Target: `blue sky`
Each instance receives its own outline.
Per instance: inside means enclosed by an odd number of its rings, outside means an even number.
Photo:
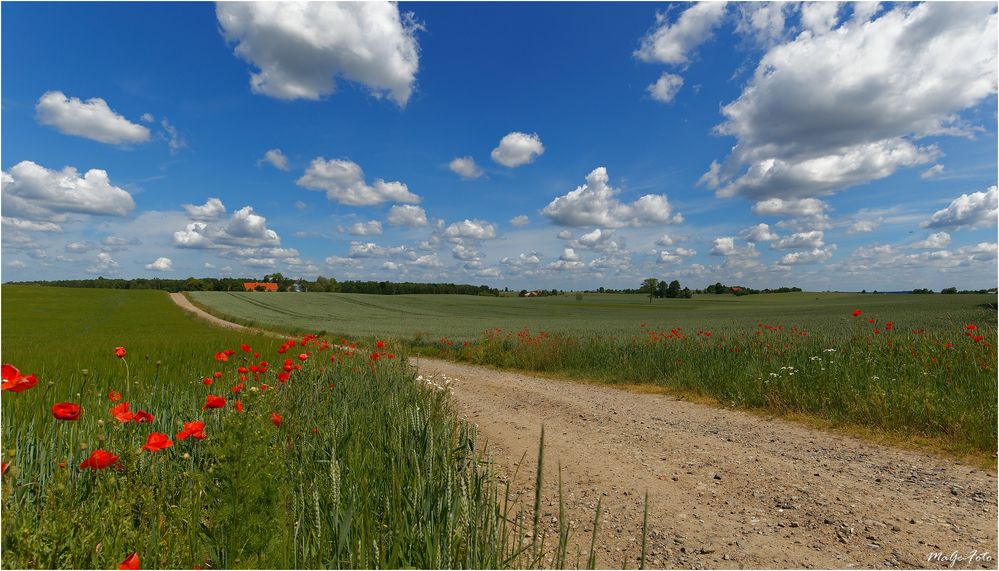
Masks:
[[[795,3],[576,4],[562,3],[168,4],[2,4],[2,277],[4,281],[93,277],[259,276],[277,271],[293,277],[461,282],[520,288],[637,287],[646,276],[677,280],[696,288],[717,281],[760,287],[792,285],[819,290],[993,287],[996,283],[997,17],[994,3],[903,4]]]

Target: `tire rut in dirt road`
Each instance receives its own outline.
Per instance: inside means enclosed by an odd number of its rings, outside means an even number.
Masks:
[[[544,497],[541,520],[547,527],[548,546],[558,534],[558,469],[561,464],[565,505],[573,536],[569,564],[586,561],[597,499],[603,506],[597,541],[599,567],[636,566],[640,551],[644,493],[649,492],[647,566],[677,568],[881,568],[948,567],[948,561],[929,561],[930,554],[987,555],[991,558],[957,564],[961,568],[997,568],[997,474],[928,455],[881,446],[779,420],[768,420],[748,413],[691,403],[659,395],[637,394],[607,386],[548,379],[433,359],[411,358],[422,376],[450,379],[457,413],[476,425],[490,448],[500,476],[509,480],[524,459],[511,489],[525,508],[533,507],[534,479],[541,426],[545,427]],[[201,311],[180,294],[170,294],[181,307],[218,325],[242,328]]]
[[[549,524],[549,537],[557,537],[558,465],[562,467],[563,495],[576,540],[570,554],[578,548],[585,563],[596,502],[601,497],[603,514],[598,536],[598,565],[619,568],[624,557],[635,567],[640,550],[644,493],[649,491],[648,567],[798,568],[803,567],[947,567],[946,562],[927,561],[932,552],[988,553],[993,559],[975,562],[969,567],[996,568],[996,474],[926,455],[884,447],[778,420],[767,420],[751,414],[681,401],[659,395],[636,394],[605,386],[546,379],[438,360],[411,359],[422,375],[445,375],[451,382],[458,413],[479,426],[502,473],[509,477],[526,451],[514,489],[520,491],[524,506],[532,506],[537,449],[542,423],[545,428],[545,494],[541,520]]]

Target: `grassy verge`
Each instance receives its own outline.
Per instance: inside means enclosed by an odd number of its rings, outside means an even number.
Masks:
[[[3,287],[3,361],[37,376],[39,384],[21,392],[2,392],[2,535],[4,568],[112,568],[134,552],[146,568],[300,568],[365,567],[471,568],[534,567],[552,563],[537,542],[524,542],[530,524],[510,520],[486,456],[470,426],[456,420],[446,394],[417,380],[404,360],[374,346],[345,351],[312,335],[285,343],[272,337],[215,329],[178,310],[163,292]],[[79,420],[58,420],[49,409],[60,401],[81,405]],[[88,470],[81,465],[98,449],[116,455],[115,462]],[[153,432],[170,441],[169,448],[143,449]],[[127,402],[128,412],[146,411],[153,419],[139,423],[118,408]],[[203,438],[181,436],[194,421],[203,422]],[[221,408],[208,407],[211,395],[225,399]],[[113,351],[118,345],[127,350],[121,359]]]

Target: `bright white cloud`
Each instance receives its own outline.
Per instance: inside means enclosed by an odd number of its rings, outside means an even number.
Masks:
[[[665,247],[671,246],[676,242],[671,236],[667,234],[663,234],[656,240],[655,245]]]
[[[448,226],[444,233],[445,237],[452,239],[490,240],[496,237],[495,226],[488,222],[477,220],[464,219],[463,221],[454,223]]]
[[[606,167],[598,167],[587,175],[585,184],[568,193],[553,200],[542,210],[542,214],[559,225],[576,227],[595,226],[610,228],[678,223],[683,221],[682,215],[678,213],[674,214],[666,196],[662,195],[646,195],[631,204],[624,204],[614,197],[621,191],[610,186]]]
[[[482,176],[483,172],[475,162],[473,158],[468,156],[453,159],[449,164],[449,169],[453,172],[457,174],[462,178],[467,180],[477,178]]]
[[[173,233],[173,244],[180,248],[203,249],[216,248],[229,249],[239,247],[276,247],[281,243],[277,233],[267,227],[266,218],[255,213],[250,205],[237,210],[227,221],[200,221],[187,224],[186,229]]]
[[[407,103],[413,91],[419,66],[419,47],[414,33],[421,28],[408,14],[400,14],[397,4],[388,2],[223,2],[216,5],[216,14],[226,40],[235,44],[235,54],[258,68],[259,72],[251,73],[251,88],[254,92],[281,99],[318,99],[335,91],[334,77],[338,77],[367,86],[376,97],[388,96],[401,107]]]
[[[816,248],[809,250],[788,253],[781,257],[777,264],[783,266],[787,266],[816,263],[821,263],[830,259],[836,249],[836,245],[834,244],[824,249],[820,248]]]
[[[918,249],[941,249],[947,247],[952,239],[947,232],[938,232],[930,235],[924,240],[914,243],[911,247]]]
[[[755,243],[772,242],[778,240],[780,237],[770,229],[769,225],[765,223],[761,223],[744,230],[740,235],[742,237],[748,242]]]
[[[204,205],[183,204],[182,206],[190,218],[194,220],[216,220],[222,217],[226,214],[226,208],[220,199],[212,197],[208,199]]]
[[[682,86],[684,82],[681,76],[664,72],[656,82],[648,86],[647,91],[654,100],[664,103],[671,103]]]
[[[364,206],[380,204],[385,202],[416,203],[420,202],[420,197],[410,192],[406,184],[399,182],[387,182],[379,178],[369,185],[364,181],[364,174],[360,166],[350,160],[336,159],[326,160],[318,156],[312,162],[302,177],[297,180],[298,185],[311,190],[325,191],[327,198],[342,204],[354,206]]]
[[[113,144],[141,143],[149,140],[150,132],[146,127],[129,121],[113,111],[102,98],[92,98],[85,102],[75,97],[69,98],[61,91],[50,91],[43,94],[38,101],[35,108],[38,121],[42,124],[53,126],[64,134],[78,136],[104,143]]]
[[[819,34],[827,32],[836,26],[841,5],[839,2],[806,2],[801,5],[801,23],[804,28],[814,33]]]
[[[766,52],[739,98],[721,109],[726,119],[716,130],[721,134],[734,136],[738,142],[724,163],[715,163],[702,179],[722,196],[741,194],[757,199],[815,197],[891,175],[896,169],[926,164],[940,155],[934,146],[917,146],[911,140],[927,135],[963,135],[972,131],[956,114],[997,93],[997,18],[993,4],[931,2],[916,5],[899,4],[873,21],[850,20],[823,34],[804,33]]]
[[[645,62],[679,65],[688,63],[692,52],[701,44],[711,38],[713,31],[721,22],[726,10],[726,2],[699,2],[684,11],[674,22],[670,23],[666,15],[657,13],[657,25],[641,41],[641,45],[634,55]]]
[[[409,205],[395,205],[390,210],[387,217],[387,221],[390,225],[397,226],[401,226],[418,227],[427,225],[427,218],[425,210],[421,207]]]
[[[357,241],[352,241],[349,246],[348,257],[353,258],[371,258],[393,256],[409,253],[410,249],[406,246],[384,247],[371,242],[366,243]]]
[[[536,157],[542,155],[545,149],[537,134],[528,134],[520,132],[511,132],[503,137],[498,145],[491,153],[492,159],[499,164],[511,168],[519,166],[533,162]]]
[[[623,241],[614,240],[615,230],[603,230],[598,228],[590,232],[582,235],[577,239],[570,243],[575,247],[580,247],[589,250],[593,250],[607,252],[618,252],[624,250]]]
[[[276,149],[269,149],[259,161],[258,159],[258,165],[264,162],[271,164],[274,167],[285,172],[289,170],[289,164],[288,159],[280,149],[274,148]]]
[[[992,186],[987,191],[964,194],[953,200],[947,207],[936,212],[921,226],[929,228],[945,228],[976,227],[996,225],[999,214],[999,197],[996,186]]]
[[[2,194],[3,215],[34,221],[64,221],[67,213],[86,214],[104,216],[127,216],[135,206],[132,196],[122,188],[112,185],[105,170],[91,169],[81,178],[75,168],[67,166],[60,171],[49,170],[31,161],[22,161],[14,166],[7,172],[0,173],[0,186]]]
[[[785,38],[789,30],[786,25],[786,21],[797,6],[794,2],[751,2],[739,3],[737,10],[736,32],[752,39],[759,45],[769,47]]]
[[[165,257],[159,257],[153,262],[144,266],[148,270],[167,272],[173,270],[172,263],[172,259]]]
[[[518,228],[525,226],[529,223],[529,217],[526,215],[518,215],[508,221],[513,227]]]

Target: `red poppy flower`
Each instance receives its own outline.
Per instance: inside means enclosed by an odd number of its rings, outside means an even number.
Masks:
[[[33,375],[22,376],[17,368],[9,364],[4,364],[2,367],[2,384],[0,384],[0,390],[9,390],[13,392],[21,392],[29,389],[33,387],[37,384],[37,378]]]
[[[63,402],[54,404],[51,409],[52,414],[56,419],[70,421],[74,421],[80,419],[81,409],[79,404],[67,402]]]
[[[179,440],[184,440],[189,436],[199,440],[202,440],[206,438],[204,431],[205,423],[201,421],[184,422],[184,429],[176,434],[176,438]]]
[[[224,407],[226,403],[225,399],[219,396],[208,394],[206,400],[206,401],[201,410],[204,410],[209,408],[216,409],[220,409]]]
[[[166,434],[155,432],[153,432],[148,435],[145,445],[141,448],[150,452],[154,452],[171,447],[173,443]]]
[[[373,361],[377,361],[380,357],[380,356],[378,352],[375,352],[371,353],[369,358]]]
[[[313,427],[311,430],[312,433],[316,433],[318,432],[318,428],[317,427]]]
[[[243,382],[232,387],[232,391],[235,393],[241,392],[240,391],[244,388],[245,384],[244,386]]]
[[[869,323],[871,323],[872,324],[876,322],[876,320],[872,318],[873,319],[869,319]]]
[[[231,349],[227,349],[223,352],[228,356],[231,356],[235,354],[235,351]]]
[[[240,374],[246,374],[248,371],[249,370],[245,367],[241,366],[237,368],[237,372]]]
[[[256,373],[260,371],[260,367],[256,365],[250,365],[248,369],[249,369],[250,372],[252,372]]]
[[[215,355],[215,359],[220,362],[227,362],[228,358],[227,354],[223,352],[217,352]]]
[[[982,336],[975,336],[972,338],[975,343],[980,342],[985,338]]]
[[[965,326],[966,331],[967,330],[976,330],[978,329],[976,325],[972,324],[969,324]]]
[[[222,378],[223,374],[222,372],[218,371],[217,371],[213,373],[214,378],[218,379],[221,378]]]
[[[885,330],[889,331],[893,330],[893,322],[889,321],[890,322],[885,322],[884,326]]]
[[[154,416],[147,412],[143,410],[138,410],[135,414],[134,418],[135,422],[140,423],[144,422],[149,423],[153,422]]]
[[[282,418],[277,413],[273,412],[272,412],[270,418],[271,416],[271,420],[274,425],[279,427],[281,423]]]
[[[115,391],[110,391],[108,395],[109,400],[112,402],[116,402],[120,400],[121,400],[121,395],[119,392]]]
[[[380,349],[385,347],[385,342],[380,340],[376,342],[376,347]]]
[[[252,351],[251,350],[250,346],[244,343],[240,345],[241,350],[248,353]]]
[[[856,317],[861,315],[862,313],[862,311],[858,309],[852,312],[852,316]]]
[[[268,389],[268,385],[266,384],[261,384],[260,387],[261,390],[266,390]]]
[[[237,400],[234,404],[235,408],[237,412],[242,412],[243,410],[243,404],[241,401]]]
[[[114,351],[115,355],[119,358],[124,358],[126,354],[126,351],[124,347],[118,346],[114,348]]]
[[[308,356],[308,354],[306,353],[302,353],[298,355],[298,359],[303,362],[307,360]]]
[[[126,423],[134,420],[135,416],[129,409],[130,407],[130,403],[126,401],[114,406],[110,410],[110,414],[122,423]]]
[[[387,358],[391,360],[395,358],[395,357],[394,353],[389,353],[387,356]]]
[[[211,378],[209,377],[205,377],[202,381],[203,384],[207,386],[210,386],[213,382]]]
[[[288,381],[290,377],[290,373],[285,372],[277,374],[277,378],[279,382],[284,383]]]
[[[136,570],[140,569],[139,557],[135,551],[122,562],[118,566],[118,570]]]
[[[0,462],[0,475],[1,475],[5,474],[8,468],[7,464],[3,462]]]
[[[99,449],[92,451],[91,456],[80,464],[80,469],[103,469],[115,464],[118,460],[118,456],[106,451]]]

